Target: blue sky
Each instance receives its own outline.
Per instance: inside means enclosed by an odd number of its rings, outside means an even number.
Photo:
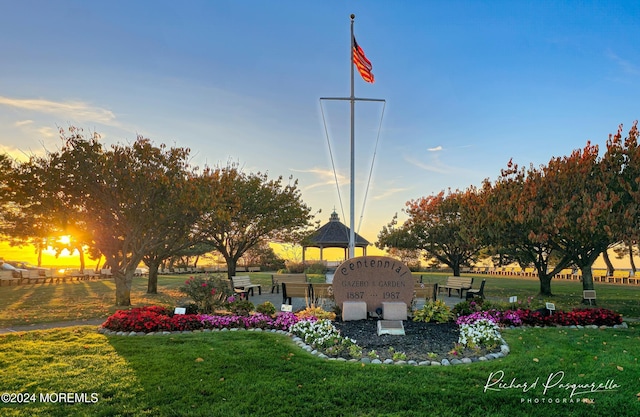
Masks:
[[[246,171],[298,177],[304,200],[326,221],[334,207],[348,223],[349,147],[348,104],[330,101],[323,105],[329,136],[342,189],[342,209],[332,172],[319,97],[348,97],[350,56],[349,15],[355,13],[355,36],[373,65],[376,82],[372,86],[356,77],[355,96],[386,99],[375,163],[360,233],[373,242],[382,226],[410,200],[444,190],[479,185],[484,178],[495,179],[511,158],[520,165],[546,164],[552,156],[563,156],[591,141],[602,147],[621,122],[627,127],[640,116],[640,31],[640,3],[633,1],[272,1],[4,1],[0,18],[0,150],[15,155],[37,154],[60,145],[57,130],[70,124],[101,133],[105,143],[130,142],[139,134],[158,142],[192,149],[192,165],[240,163]],[[359,218],[382,110],[378,103],[358,103],[356,114],[356,213]]]

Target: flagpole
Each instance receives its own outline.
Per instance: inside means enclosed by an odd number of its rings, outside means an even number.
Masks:
[[[351,63],[350,78],[350,110],[351,114],[350,137],[350,147],[351,151],[350,162],[350,224],[349,247],[349,258],[355,258],[355,209],[354,205],[355,199],[355,118],[355,105],[354,82],[354,61],[353,57],[354,51],[354,24],[355,14],[351,14],[351,34],[350,45],[351,45],[349,58]]]

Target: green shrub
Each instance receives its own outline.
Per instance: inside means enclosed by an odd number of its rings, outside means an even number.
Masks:
[[[429,322],[444,323],[450,321],[453,317],[451,310],[442,300],[428,301],[422,308],[413,312],[413,321],[420,322],[418,321]]]
[[[275,306],[269,301],[266,301],[256,307],[256,311],[263,314],[267,315],[271,315],[275,314],[276,310]]]
[[[480,298],[475,299],[461,302],[455,305],[452,310],[453,314],[457,316],[464,316],[469,315],[475,312],[485,311],[492,310],[504,311],[510,308],[509,306],[501,303],[496,303]]]
[[[216,307],[221,305],[223,301],[230,292],[228,281],[220,276],[193,276],[185,281],[184,285],[178,288],[192,299],[197,306],[200,313],[212,313]]]
[[[199,310],[199,308],[197,304],[195,303],[190,303],[182,307],[186,308],[185,309],[185,314],[198,314]]]
[[[327,270],[326,263],[322,261],[314,261],[312,262],[308,262],[305,264],[306,268],[305,269],[305,273],[310,274],[321,274],[319,275],[325,274]]]
[[[286,264],[286,273],[304,273],[305,267],[305,266],[302,262],[287,261]]]
[[[239,316],[249,316],[250,312],[254,310],[254,304],[246,299],[243,299],[238,296],[232,296],[227,299],[226,308],[232,313]]]

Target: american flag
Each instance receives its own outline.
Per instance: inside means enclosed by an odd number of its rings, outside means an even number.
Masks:
[[[364,81],[370,83],[374,83],[374,76],[372,72],[372,65],[365,55],[363,49],[359,46],[354,36],[353,41],[353,61]]]

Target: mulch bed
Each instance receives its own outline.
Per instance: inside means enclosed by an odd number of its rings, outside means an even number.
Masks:
[[[454,348],[459,336],[458,324],[452,323],[433,323],[415,322],[408,320],[403,322],[406,335],[377,335],[377,320],[370,319],[344,322],[340,321],[334,322],[334,326],[339,329],[342,335],[355,340],[358,345],[363,348],[363,356],[367,356],[369,352],[375,350],[380,360],[393,359],[393,352],[405,352],[407,360],[424,361],[440,361],[445,358],[450,359],[466,357],[472,358],[482,356],[490,351],[476,351],[467,349],[456,355],[450,353]]]

